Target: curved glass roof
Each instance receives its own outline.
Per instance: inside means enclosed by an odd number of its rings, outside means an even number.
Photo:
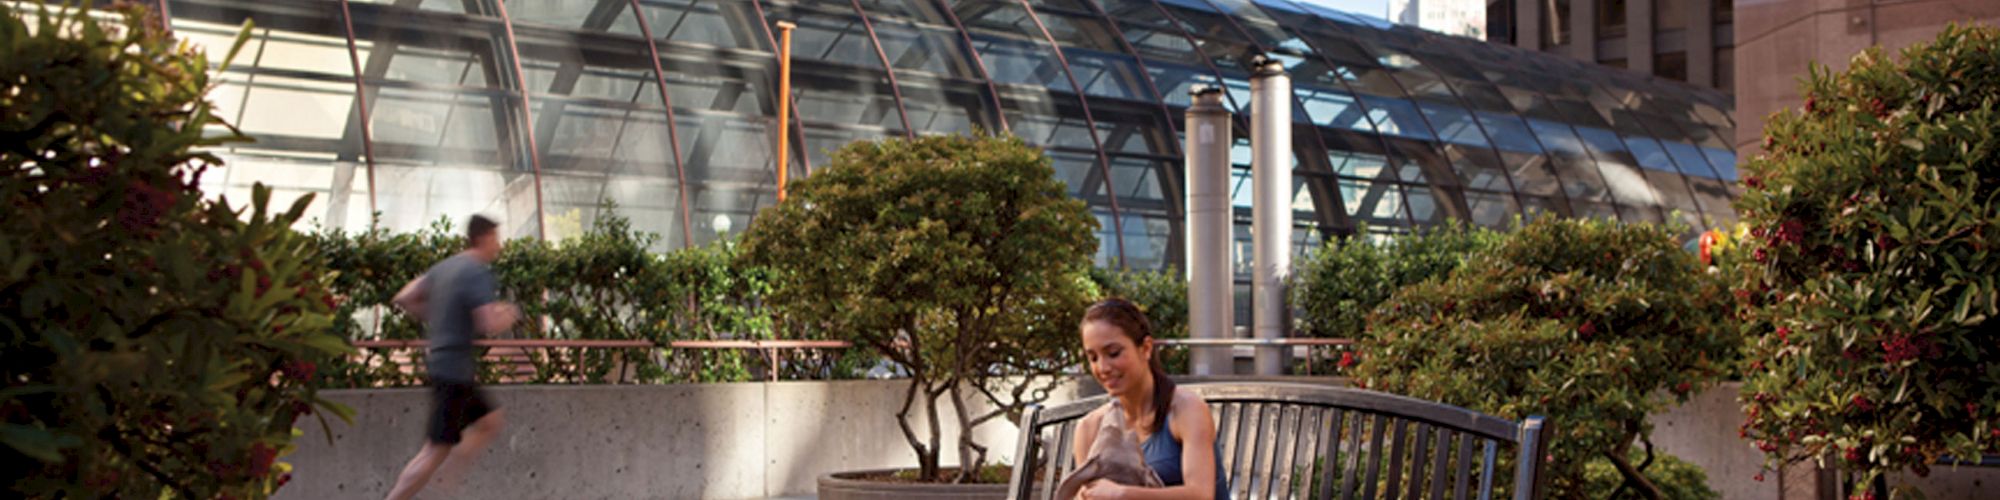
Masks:
[[[1631,221],[1681,220],[1698,229],[1733,221],[1734,157],[1723,140],[1733,127],[1730,98],[1718,92],[1471,39],[1450,37],[1285,0],[468,0],[315,0],[192,0],[167,2],[176,33],[221,52],[242,21],[255,18],[257,30],[212,97],[224,115],[259,140],[220,152],[231,166],[204,179],[211,194],[244,197],[253,181],[274,185],[281,194],[319,193],[310,213],[324,227],[366,228],[373,213],[390,230],[409,230],[478,212],[500,217],[511,236],[565,237],[590,228],[607,199],[640,230],[659,233],[661,250],[705,243],[747,227],[756,210],[774,202],[778,20],[793,20],[792,176],[809,175],[830,150],[855,139],[1005,130],[1046,149],[1073,194],[1088,201],[1102,223],[1099,264],[1163,269],[1182,260],[1181,124],[1192,86],[1220,86],[1236,115],[1234,159],[1239,243],[1249,255],[1248,56],[1268,52],[1287,65],[1294,87],[1296,241],[1302,251],[1335,234],[1404,232],[1454,219],[1500,228],[1517,216],[1595,217]]]

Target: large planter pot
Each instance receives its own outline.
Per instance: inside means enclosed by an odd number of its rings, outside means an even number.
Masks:
[[[948,500],[993,500],[1005,498],[1008,488],[1007,484],[944,484],[892,482],[875,479],[869,479],[891,474],[903,469],[883,469],[832,473],[819,477],[816,494],[820,500],[902,500],[925,499]]]

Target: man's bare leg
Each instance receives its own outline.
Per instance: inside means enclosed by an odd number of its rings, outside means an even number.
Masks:
[[[450,447],[448,459],[444,460],[436,476],[441,491],[450,497],[461,484],[463,477],[472,465],[501,433],[506,425],[502,410],[494,410],[473,423],[464,430],[461,442],[456,446]]]
[[[414,497],[429,480],[442,463],[453,453],[453,446],[441,443],[427,442],[419,452],[405,467],[388,496],[387,500],[407,500]]]

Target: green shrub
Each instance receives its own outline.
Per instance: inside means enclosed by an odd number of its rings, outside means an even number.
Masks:
[[[1393,236],[1385,240],[1370,240],[1364,227],[1353,236],[1336,240],[1314,251],[1303,259],[1294,274],[1290,296],[1300,334],[1311,337],[1359,339],[1368,334],[1366,317],[1378,306],[1403,287],[1428,280],[1443,278],[1461,266],[1473,253],[1496,244],[1506,234],[1475,226],[1447,224],[1423,233]],[[1351,368],[1357,358],[1353,349],[1314,350],[1310,356],[1296,361],[1292,373],[1336,374]]]
[[[662,343],[687,339],[779,339],[761,299],[771,292],[769,272],[761,268],[737,266],[738,247],[729,240],[659,255],[647,251],[656,236],[632,230],[624,218],[611,214],[608,203],[590,231],[555,243],[526,238],[510,241],[494,268],[503,296],[521,305],[525,315],[547,321],[526,321],[514,335],[540,339],[639,339]],[[314,236],[314,249],[341,273],[333,281],[333,290],[347,298],[334,318],[335,331],[347,339],[422,339],[424,326],[393,310],[388,304],[403,284],[463,247],[463,238],[445,219],[420,232],[393,234],[381,229],[352,234],[334,229]],[[766,379],[770,366],[758,353],[736,350],[666,350],[666,363],[640,363],[634,368],[638,380],[650,382],[729,382]],[[423,351],[405,351],[402,359],[380,350],[370,350],[357,359],[343,360],[328,370],[328,385],[343,387],[414,385],[422,382],[415,374],[404,374],[407,363],[421,366]],[[601,382],[615,378],[620,361],[651,357],[600,349],[578,352],[552,351],[539,360],[535,382]],[[853,349],[822,359],[795,359],[779,365],[780,377],[855,377],[872,359]],[[499,366],[489,366],[481,376],[488,382],[500,380]]]
[[[1654,485],[1626,458],[1636,440],[1649,449],[1647,416],[1662,409],[1669,396],[1679,401],[1720,374],[1738,341],[1723,315],[1727,294],[1676,241],[1678,230],[1648,225],[1623,226],[1601,221],[1540,219],[1525,226],[1496,246],[1479,253],[1446,279],[1423,282],[1400,290],[1370,316],[1356,377],[1367,388],[1452,404],[1514,420],[1537,414],[1549,417],[1556,427],[1548,470],[1553,498],[1582,498],[1596,492],[1583,479],[1590,462],[1610,461],[1638,491],[1681,490],[1685,485]]]
[[[1501,240],[1505,234],[1475,226],[1447,224],[1425,233],[1397,236],[1382,242],[1371,241],[1362,235],[1336,240],[1308,255],[1295,270],[1291,294],[1302,333],[1308,336],[1324,338],[1358,338],[1365,333],[1367,316],[1402,287],[1445,276],[1461,266],[1470,255]]]
[[[328,332],[330,300],[323,288],[327,273],[290,226],[311,200],[303,197],[283,214],[266,212],[270,189],[257,185],[250,206],[202,200],[198,178],[221,161],[199,150],[238,140],[204,100],[212,69],[203,54],[184,49],[146,23],[143,7],[123,9],[119,21],[98,21],[76,8],[26,14],[0,3],[0,208],[0,331],[8,332],[0,350],[0,372],[8,386],[0,395],[0,459],[8,465],[0,478],[13,494],[31,498],[245,498],[266,496],[288,481],[290,466],[275,460],[291,452],[296,420],[318,409],[347,412],[318,398],[311,380],[317,367],[349,347]]]
[[[911,384],[898,417],[924,477],[966,481],[971,473],[939,478],[940,436],[920,439],[909,425],[920,417],[937,430],[940,400],[962,410],[976,391],[996,409],[982,415],[960,415],[957,449],[967,471],[982,468],[986,448],[975,443],[974,426],[997,417],[1016,420],[1027,403],[1043,400],[1077,359],[1077,323],[1094,290],[1088,277],[1097,225],[1082,201],[1068,197],[1045,154],[1015,138],[954,136],[854,142],[833,153],[831,164],[794,185],[787,200],[761,212],[743,239],[745,262],[770,268],[777,284],[768,302],[779,311],[779,327],[788,331],[828,332],[874,350],[906,372]]]
[[[1699,466],[1669,454],[1656,453],[1651,464],[1644,468],[1644,474],[1654,484],[1661,488],[1664,498],[1679,500],[1711,500],[1721,498],[1721,494],[1707,486],[1707,476]],[[1597,460],[1587,463],[1584,473],[1584,491],[1606,493],[1598,497],[1610,500],[1643,499],[1644,495],[1625,484],[1625,477],[1610,461]],[[1644,451],[1636,448],[1631,451],[1627,461],[1637,467],[1647,462]]]
[[[1154,328],[1156,337],[1168,339],[1184,339],[1189,337],[1188,318],[1187,284],[1178,271],[1170,269],[1163,271],[1093,268],[1089,275],[1098,288],[1102,297],[1121,297],[1139,305]],[[1168,348],[1159,351],[1165,368],[1171,373],[1180,374],[1189,373],[1190,350],[1186,348]]]
[[[1893,60],[1876,48],[1856,56],[1847,72],[1831,73],[1818,66],[1802,87],[1806,109],[1775,114],[1766,129],[1765,152],[1744,165],[1746,192],[1736,205],[1753,236],[1743,244],[1754,254],[1737,268],[1736,290],[1748,340],[1742,402],[1748,417],[1744,431],[1765,453],[1772,466],[1808,459],[1852,473],[1863,483],[1903,469],[1922,475],[1944,455],[1971,457],[2000,452],[2000,338],[1990,320],[2000,312],[2000,254],[2000,155],[2000,29],[1951,27]]]

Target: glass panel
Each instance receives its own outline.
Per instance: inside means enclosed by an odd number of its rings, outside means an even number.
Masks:
[[[987,126],[989,120],[988,103],[977,89],[968,85],[948,84],[951,91],[942,90],[936,86],[943,83],[928,75],[902,74],[900,80],[903,102],[908,113],[912,128],[921,133],[969,133],[981,128],[997,131],[997,126]]]
[[[1485,227],[1506,230],[1516,216],[1521,214],[1520,208],[1511,195],[1505,193],[1468,190],[1464,194],[1471,212],[1471,222]]]
[[[1568,126],[1537,120],[1529,120],[1530,125],[1548,151],[1558,176],[1562,179],[1565,192],[1573,202],[1580,200],[1597,201],[1607,201],[1603,180],[1582,142]]]
[[[1445,149],[1457,178],[1455,185],[1489,190],[1504,191],[1513,189],[1502,167],[1491,150],[1484,148],[1476,148],[1457,145],[1448,145]]]
[[[1709,164],[1699,148],[1685,143],[1666,141],[1661,141],[1669,154],[1683,170],[1686,174],[1714,179],[1722,178],[1709,168]]]
[[[871,18],[884,51],[892,66],[900,70],[913,70],[970,79],[977,77],[970,60],[960,49],[961,46],[955,32],[925,27],[901,21]]]
[[[1315,124],[1370,133],[1375,131],[1374,126],[1368,119],[1368,114],[1351,95],[1345,92],[1317,88],[1306,86],[1297,86],[1294,93],[1300,100],[1304,112],[1313,118]]]
[[[1410,224],[1405,216],[1403,197],[1403,188],[1397,184],[1370,180],[1343,178],[1338,181],[1342,201],[1349,216],[1357,222],[1373,226],[1406,227]]]
[[[673,42],[767,52],[771,52],[768,39],[760,28],[762,22],[746,0],[641,0],[641,7],[654,36]],[[642,31],[636,22],[622,19],[610,28],[611,32],[642,37]],[[661,47],[662,52],[669,52],[667,48]]]
[[[1560,192],[1561,183],[1552,169],[1551,163],[1547,156],[1501,151],[1502,161],[1510,168],[1509,172],[1517,191],[1526,195],[1533,195],[1553,197],[1562,196]]]
[[[1059,63],[1046,45],[984,35],[975,35],[974,44],[986,66],[989,76],[996,82],[1066,90],[1071,90],[1070,84]]]
[[[1397,136],[1429,141],[1436,139],[1413,103],[1404,99],[1400,99],[1363,96],[1362,100],[1370,109],[1370,114],[1382,133]]]
[[[1727,149],[1709,148],[1702,148],[1702,152],[1708,159],[1710,164],[1715,170],[1720,179],[1731,182],[1738,180],[1738,174],[1735,166],[1737,157],[1733,152]]]
[[[1730,203],[1735,197],[1724,183],[1718,180],[1700,177],[1687,177],[1688,181],[1693,189],[1696,199],[1706,217],[1715,226],[1726,226],[1734,223],[1737,217]]]
[[[1150,59],[1147,63],[1147,69],[1154,80],[1154,84],[1162,94],[1162,98],[1171,106],[1182,107],[1191,107],[1192,99],[1190,93],[1195,85],[1216,86],[1218,81],[1213,74],[1203,69],[1163,63]]]
[[[1488,146],[1485,136],[1478,123],[1470,112],[1459,107],[1429,102],[1419,101],[1419,105],[1428,119],[1428,123],[1436,129],[1438,136],[1446,142],[1483,148]]]
[[[1073,49],[1065,49],[1070,68],[1074,73],[1079,84],[1090,95],[1130,100],[1151,102],[1152,98],[1142,82],[1139,68],[1132,58],[1104,53]]]

